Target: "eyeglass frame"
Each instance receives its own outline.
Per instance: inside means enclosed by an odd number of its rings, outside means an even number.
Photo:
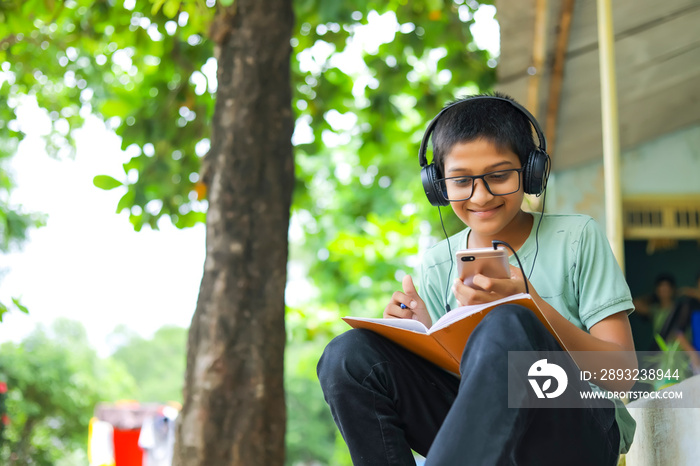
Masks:
[[[485,179],[486,176],[493,175],[494,173],[507,172],[518,172],[520,176],[525,169],[525,167],[515,168],[494,171],[480,175],[462,175],[453,177],[449,177],[437,179],[434,183],[435,189],[445,199],[449,202],[459,202],[469,200],[473,196],[475,189],[475,182],[477,179],[481,179],[488,192],[494,196],[504,196],[516,193],[521,189],[522,183],[522,177],[518,176],[518,188],[511,192],[502,194],[496,194],[492,192],[488,183]],[[446,194],[447,188],[446,182],[444,191],[440,188],[440,183],[449,180],[462,179],[465,178],[472,178],[472,189],[469,197],[460,199],[449,199]]]

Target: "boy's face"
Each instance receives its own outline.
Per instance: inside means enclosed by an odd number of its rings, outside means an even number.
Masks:
[[[483,238],[493,238],[497,236],[504,239],[512,234],[508,228],[514,221],[520,212],[524,194],[521,181],[519,190],[509,195],[494,196],[486,189],[483,179],[474,181],[473,193],[470,199],[463,201],[451,202],[452,207],[457,216],[479,236]],[[452,177],[469,175],[474,176],[501,170],[516,169],[521,168],[521,163],[518,156],[513,152],[507,149],[499,149],[493,142],[483,139],[455,144],[446,155],[444,161],[444,177]]]

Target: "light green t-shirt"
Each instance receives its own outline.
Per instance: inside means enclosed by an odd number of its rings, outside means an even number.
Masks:
[[[630,291],[603,232],[592,218],[584,215],[569,215],[545,214],[536,236],[540,213],[533,212],[534,221],[531,232],[524,244],[517,252],[526,276],[543,299],[576,326],[586,331],[603,319],[622,311],[632,312],[633,306]],[[446,313],[445,298],[452,309],[460,306],[451,291],[452,283],[458,278],[454,258],[456,251],[466,248],[470,227],[448,238],[440,242],[428,249],[423,256],[420,281],[420,296],[425,302],[433,322]],[[633,439],[636,423],[620,400],[615,400],[616,418],[620,432],[620,453],[626,453]],[[512,254],[508,261],[515,266],[519,265]]]

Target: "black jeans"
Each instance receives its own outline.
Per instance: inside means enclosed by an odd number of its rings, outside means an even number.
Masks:
[[[577,408],[508,408],[508,351],[562,350],[560,346],[530,310],[516,305],[503,305],[491,311],[476,328],[469,340],[461,360],[461,374],[469,374],[460,379],[371,331],[353,329],[337,337],[328,344],[319,362],[317,370],[320,383],[334,419],[348,446],[354,465],[415,465],[411,449],[425,456],[427,465],[615,465],[618,457],[619,435],[612,402],[605,400],[603,407]],[[580,384],[583,391],[590,388],[576,376],[571,383]]]

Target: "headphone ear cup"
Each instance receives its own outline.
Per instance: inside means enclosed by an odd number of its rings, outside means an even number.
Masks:
[[[439,178],[435,164],[431,163],[421,169],[421,180],[426,195],[429,201],[432,206],[445,206],[449,205],[449,201],[446,198],[445,193],[441,192],[440,191],[436,182]]]
[[[523,176],[524,192],[527,194],[540,195],[545,190],[549,172],[549,165],[550,159],[547,153],[538,149],[530,153],[524,172]]]

